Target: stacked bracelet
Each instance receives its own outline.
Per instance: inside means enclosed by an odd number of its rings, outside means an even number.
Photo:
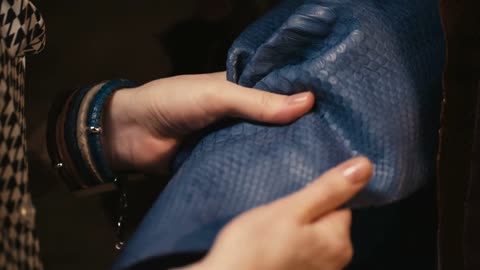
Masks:
[[[87,118],[88,144],[89,145],[88,149],[90,152],[97,170],[102,178],[99,181],[106,182],[115,182],[115,177],[112,171],[109,167],[103,148],[101,135],[102,131],[102,120],[104,105],[113,92],[122,88],[131,88],[135,86],[134,84],[126,80],[115,80],[105,83],[97,93],[90,104]]]
[[[78,191],[91,190],[95,187],[97,189],[102,186],[109,188],[113,187],[116,177],[110,168],[103,150],[102,137],[102,121],[103,111],[108,100],[115,91],[120,89],[131,88],[135,86],[132,82],[120,79],[101,83],[90,87],[83,88],[63,97],[52,109],[49,121],[48,139],[50,155],[54,164],[72,191]]]

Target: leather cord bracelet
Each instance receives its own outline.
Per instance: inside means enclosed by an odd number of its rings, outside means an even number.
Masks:
[[[132,82],[122,79],[109,81],[66,93],[59,97],[52,107],[49,116],[47,139],[48,151],[54,167],[73,193],[89,193],[98,192],[102,190],[118,188],[120,192],[119,205],[119,214],[116,224],[118,242],[115,247],[120,250],[123,245],[123,231],[127,202],[127,197],[123,182],[123,178],[117,175],[111,170],[103,150],[102,135],[102,118],[105,106],[112,95],[116,90],[135,87]]]
[[[102,122],[103,111],[108,100],[114,91],[121,89],[134,87],[134,84],[126,80],[113,80],[104,84],[96,93],[90,105],[87,116],[88,146],[95,168],[100,175],[103,182],[112,182],[116,185],[120,192],[119,196],[119,213],[116,224],[116,232],[118,241],[114,247],[118,250],[122,249],[124,244],[124,225],[126,217],[126,211],[128,207],[127,194],[124,185],[124,178],[117,176],[110,169],[103,149],[102,138]]]
[[[88,138],[87,137],[89,154],[93,160],[93,163],[101,177],[100,181],[105,182],[114,182],[116,177],[110,168],[103,150],[102,137],[102,122],[103,110],[107,101],[116,90],[128,88],[133,88],[135,85],[131,82],[127,80],[113,80],[104,84],[95,94],[88,110],[87,119],[86,118]]]
[[[103,184],[114,184],[117,177],[111,169],[107,161],[102,142],[102,117],[105,105],[114,92],[120,89],[131,88],[135,86],[131,81],[120,79],[105,82],[71,92],[64,95],[56,101],[50,113],[48,128],[48,147],[50,156],[54,166],[65,181],[72,192],[90,192],[100,189]]]

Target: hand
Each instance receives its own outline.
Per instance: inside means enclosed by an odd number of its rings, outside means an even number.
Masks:
[[[104,117],[104,143],[107,156],[113,169],[117,171],[124,171],[133,170],[151,173],[157,173],[165,171],[176,150],[184,138],[193,131],[201,129],[224,117],[238,117],[258,121],[279,124],[283,124],[293,121],[311,109],[315,100],[310,92],[294,95],[290,97],[242,87],[229,82],[225,79],[226,75],[222,72],[213,74],[180,76],[157,80],[146,84],[137,88],[120,90],[114,94]]]
[[[269,204],[249,211],[230,222],[220,233],[210,253],[200,262],[184,269],[195,270],[258,270],[290,270],[294,269],[309,270],[336,270],[343,269],[349,262],[353,255],[353,251],[350,236],[351,214],[350,210],[335,210],[351,198],[367,183],[373,173],[373,165],[365,158],[356,158],[342,164],[327,172],[310,185],[298,192]]]

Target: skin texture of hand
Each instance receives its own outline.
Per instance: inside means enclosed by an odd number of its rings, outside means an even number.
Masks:
[[[157,80],[136,88],[120,90],[114,94],[104,116],[104,142],[106,154],[114,171],[139,171],[149,173],[159,173],[166,172],[169,163],[183,139],[194,131],[201,129],[218,120],[228,117],[235,117],[274,124],[285,124],[295,120],[310,110],[314,102],[314,96],[309,92],[301,93],[290,97],[242,87],[227,81],[225,72],[211,74],[179,76]]]
[[[368,159],[360,157],[348,161],[330,170],[305,188],[291,195],[249,211],[230,222],[219,234],[212,249],[205,259],[197,264],[184,268],[184,270],[258,270],[290,270],[294,269],[309,270],[341,270],[350,262],[353,252],[350,236],[351,214],[350,210],[335,210],[351,198],[367,184],[372,175],[373,167]]]

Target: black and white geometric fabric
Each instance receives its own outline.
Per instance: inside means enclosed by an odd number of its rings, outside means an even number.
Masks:
[[[44,23],[42,17],[33,5],[26,0],[0,0],[0,129],[0,270],[39,270],[43,268],[39,258],[39,244],[35,232],[35,210],[32,204],[28,188],[28,163],[25,155],[26,151],[26,132],[24,109],[24,89],[25,55],[39,51],[44,47],[45,41]]]

